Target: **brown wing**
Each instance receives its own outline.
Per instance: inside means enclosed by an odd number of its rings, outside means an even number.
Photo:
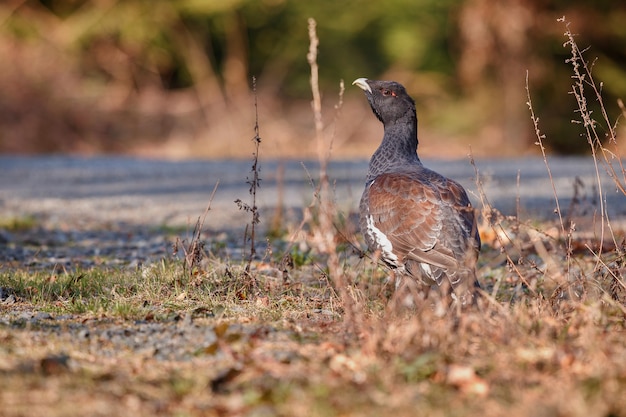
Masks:
[[[441,269],[434,272],[436,280],[440,285],[442,276],[458,270],[465,261],[468,251],[477,253],[480,244],[475,231],[474,215],[465,191],[459,184],[429,170],[423,169],[419,171],[379,175],[364,193],[362,204],[361,219],[362,229],[368,215],[373,224],[388,240],[393,248],[393,252],[402,264],[412,261],[431,265],[435,269]],[[413,271],[412,275],[422,274],[417,271]],[[375,242],[372,249],[377,249]],[[420,267],[413,265],[410,269]],[[469,254],[475,259],[475,255]]]

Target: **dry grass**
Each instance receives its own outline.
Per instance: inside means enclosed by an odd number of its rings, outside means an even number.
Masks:
[[[599,236],[576,229],[575,221],[562,212],[558,223],[533,224],[498,214],[483,191],[478,167],[477,186],[482,202],[484,248],[478,273],[486,293],[481,308],[464,311],[434,309],[428,304],[401,311],[386,308],[392,290],[385,280],[386,272],[353,248],[354,234],[340,225],[341,214],[332,205],[332,188],[324,173],[303,223],[290,230],[280,249],[259,259],[228,261],[207,252],[189,268],[185,261],[164,261],[139,270],[92,270],[57,274],[19,270],[0,273],[0,285],[5,293],[0,304],[0,415],[82,416],[86,415],[217,416],[449,416],[626,416],[626,342],[625,240],[604,212],[596,214],[605,227]],[[136,348],[112,349],[111,339],[84,335],[80,330],[126,329],[129,335],[148,323],[162,325],[183,353],[164,356]],[[608,150],[592,136],[590,145],[610,162]],[[52,317],[30,320],[35,312],[50,312]],[[257,293],[248,292],[251,273],[255,278]],[[540,146],[543,138],[534,115]],[[329,140],[318,130],[318,141]]]
[[[416,407],[426,415],[509,415],[624,416],[626,380],[624,332],[625,307],[606,295],[583,301],[524,295],[515,304],[509,304],[509,294],[515,291],[515,282],[506,279],[493,303],[476,312],[438,314],[427,305],[409,314],[391,317],[385,313],[385,287],[380,285],[380,272],[354,260],[361,282],[355,293],[367,300],[361,310],[361,333],[345,333],[343,303],[328,282],[319,257],[313,264],[288,270],[288,280],[277,265],[257,263],[254,270],[263,292],[252,300],[243,298],[248,282],[245,265],[224,264],[218,259],[205,260],[195,277],[188,279],[181,262],[165,263],[140,271],[92,271],[53,277],[43,273],[14,272],[1,275],[1,286],[13,288],[15,294],[3,301],[0,331],[0,394],[3,415],[118,415],[132,411],[141,415],[216,415],[347,416],[414,415]],[[214,342],[180,340],[184,356],[159,358],[154,351],[128,348],[111,350],[111,340],[98,336],[97,330],[124,328],[131,338],[142,323],[162,324],[170,328],[173,341],[189,332],[215,335]],[[54,318],[32,322],[23,316],[28,312],[49,311]],[[78,329],[89,328],[94,336],[85,338]],[[493,271],[511,276],[504,266]]]

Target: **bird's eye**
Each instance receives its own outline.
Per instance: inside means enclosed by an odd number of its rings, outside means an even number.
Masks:
[[[385,96],[396,96],[395,92],[389,89],[382,88],[381,91],[382,95]]]

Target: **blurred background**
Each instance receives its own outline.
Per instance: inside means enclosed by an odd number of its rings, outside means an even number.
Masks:
[[[538,153],[526,101],[525,78],[528,71],[533,104],[550,153],[573,154],[589,151],[581,126],[571,122],[577,105],[571,94],[571,66],[565,62],[570,55],[560,17],[565,15],[581,49],[586,47],[596,81],[602,81],[605,102],[612,121],[620,114],[617,98],[626,99],[626,2],[613,0],[347,0],[89,0],[3,0],[0,4],[0,152],[19,154],[67,153],[88,155],[110,153],[166,158],[250,158],[253,148],[255,111],[251,77],[256,76],[262,157],[308,157],[316,155],[314,122],[310,104],[307,18],[315,17],[320,44],[318,60],[325,122],[334,138],[333,157],[346,158],[371,156],[383,130],[371,113],[361,91],[349,84],[357,77],[393,79],[404,84],[416,101],[420,124],[421,154],[441,158],[464,157],[471,147],[474,155],[507,156]],[[345,80],[346,90],[340,115],[336,110],[340,80]]]

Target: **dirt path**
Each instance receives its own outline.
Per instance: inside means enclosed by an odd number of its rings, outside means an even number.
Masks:
[[[31,158],[2,156],[0,160],[0,218],[34,216],[48,226],[67,224],[79,228],[91,225],[125,222],[136,225],[165,226],[183,226],[193,222],[205,209],[215,184],[219,182],[206,227],[217,229],[227,229],[244,224],[248,216],[237,209],[234,199],[250,200],[247,182],[251,161],[195,161],[171,162],[114,157],[87,158],[65,157],[39,157]],[[529,216],[545,219],[553,218],[555,205],[552,187],[543,160],[539,158],[477,160],[486,196],[494,207],[508,214],[514,214],[518,195],[521,209]],[[262,211],[271,212],[277,205],[296,210],[309,203],[313,197],[312,177],[315,181],[318,176],[317,163],[309,161],[261,161],[261,187],[258,194],[258,206]],[[593,162],[590,158],[556,158],[550,158],[550,166],[562,209],[568,209],[574,195],[574,183],[579,179],[577,210],[586,212],[601,209]],[[335,186],[337,203],[342,211],[349,212],[356,209],[368,161],[332,161],[329,168],[329,175]],[[480,203],[474,179],[474,170],[467,160],[451,161],[424,161],[427,166],[460,181],[468,190],[479,207]],[[603,172],[603,191],[608,212],[614,217],[626,217],[626,198],[615,191],[610,178]]]

